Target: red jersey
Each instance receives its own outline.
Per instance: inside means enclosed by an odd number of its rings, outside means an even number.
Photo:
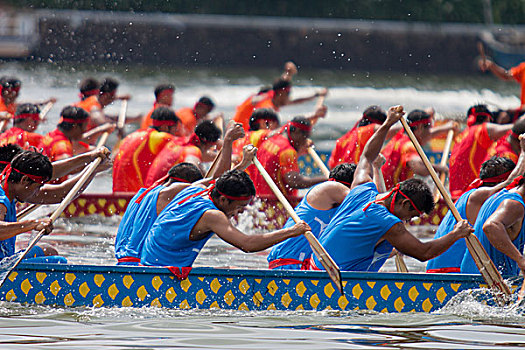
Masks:
[[[414,173],[408,164],[409,161],[419,158],[418,154],[408,135],[401,133],[388,142],[382,152],[386,159],[385,163],[381,169],[384,177],[386,188],[389,189],[393,187],[398,183],[414,177]]]
[[[525,62],[522,62],[522,63],[515,67],[511,68],[509,72],[517,82],[521,84],[521,92],[520,97],[522,107],[525,103]]]
[[[98,100],[98,96],[96,95],[92,95],[83,100],[80,101],[74,104],[73,106],[82,108],[86,111],[91,114],[92,112],[97,110],[102,111],[103,107],[102,106]],[[87,130],[89,130],[97,126],[97,125],[93,123],[93,121],[89,117],[87,126]]]
[[[485,159],[486,160],[490,159],[492,156],[496,156],[505,157],[511,159],[516,165],[518,160],[519,154],[515,153],[508,139],[510,135],[511,131],[509,131],[505,136],[499,139],[496,143],[491,145],[487,151],[487,155]]]
[[[242,151],[244,146],[250,144],[258,148],[262,142],[266,140],[271,131],[267,129],[263,129],[255,131],[247,131],[244,137],[235,141],[234,142],[232,148],[232,154],[242,156]]]
[[[40,134],[29,132],[17,127],[12,127],[0,135],[0,147],[9,144],[16,144],[24,149],[28,150],[32,146],[38,148],[42,142],[44,137]]]
[[[487,150],[493,143],[488,134],[486,123],[468,126],[457,138],[451,153],[449,164],[450,169],[449,174],[450,191],[453,198],[457,198],[464,192],[471,182],[478,178],[481,166],[487,155]]]
[[[73,145],[71,141],[66,137],[64,133],[57,128],[44,136],[41,143],[39,147],[43,148],[43,154],[47,156],[52,162],[72,157],[74,154]]]
[[[350,163],[357,164],[363,151],[364,147],[375,131],[375,124],[370,124],[365,126],[354,128],[337,140],[336,145],[333,150],[328,164],[330,168],[333,168],[339,164],[344,163]]]
[[[140,130],[132,133],[123,139],[113,165],[113,192],[137,192],[140,188],[145,186],[145,181],[148,171],[156,156],[160,153],[167,143],[174,138],[171,134],[158,131],[150,127],[148,130]]]
[[[297,196],[297,190],[289,187],[284,181],[284,175],[290,172],[299,172],[298,157],[298,153],[292,146],[288,138],[279,133],[262,143],[258,151],[257,158],[286,197],[292,197]],[[254,169],[252,178],[258,195],[272,196],[275,197],[271,189],[257,169]]]
[[[262,143],[267,140],[269,135],[273,131],[266,129],[263,129],[255,131],[247,131],[245,137],[238,140],[234,141],[232,149],[232,154],[237,157],[239,163],[242,159],[242,152],[245,145],[251,144],[256,147],[259,148]],[[250,164],[245,171],[248,175],[254,174],[255,165]]]
[[[189,161],[189,158],[196,158],[200,163],[202,160],[202,155],[201,151],[197,146],[191,145],[182,145],[175,139],[166,144],[166,145],[154,160],[149,169],[146,177],[145,186],[148,187],[156,181],[166,175],[172,166],[180,163]]]

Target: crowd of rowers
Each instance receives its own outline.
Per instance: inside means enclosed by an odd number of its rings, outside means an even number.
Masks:
[[[191,267],[204,245],[213,234],[245,252],[254,252],[273,247],[268,257],[270,269],[323,269],[303,235],[307,230],[313,233],[343,271],[378,271],[390,255],[401,253],[428,262],[427,272],[479,273],[466,247],[464,237],[472,233],[477,236],[502,274],[515,275],[525,269],[523,220],[525,213],[525,141],[518,136],[525,133],[525,119],[520,117],[522,109],[493,112],[481,104],[468,108],[465,129],[460,132],[457,122],[433,127],[433,109],[415,109],[406,116],[408,125],[422,146],[452,129],[456,135],[450,158],[450,167],[434,164],[435,171],[448,173],[451,193],[463,220],[458,223],[449,212],[440,224],[434,240],[422,242],[405,228],[405,222],[433,211],[435,205],[433,191],[419,177],[429,174],[411,141],[398,122],[406,114],[401,106],[390,107],[386,112],[378,106],[369,106],[356,126],[338,140],[329,161],[330,176],[307,177],[300,173],[298,159],[313,144],[309,138],[314,124],[327,113],[327,106],[318,106],[311,116],[298,116],[281,126],[277,112],[285,105],[311,100],[326,95],[326,89],[304,99],[290,100],[292,68],[288,68],[272,87],[263,89],[242,102],[222,136],[221,127],[208,116],[214,105],[210,98],[201,98],[194,107],[175,112],[172,108],[174,89],[172,85],[159,85],[155,90],[156,101],[152,109],[141,121],[141,128],[122,139],[113,162],[106,148],[93,148],[85,132],[113,118],[103,114],[103,108],[118,98],[116,94],[117,83],[109,78],[101,84],[88,78],[80,86],[82,100],[75,106],[64,107],[56,130],[40,138],[38,145],[31,144],[40,118],[38,105],[21,103],[15,110],[5,110],[12,115],[13,127],[0,135],[0,165],[4,168],[0,178],[1,253],[3,257],[14,254],[15,236],[32,229],[52,228],[48,219],[16,221],[16,201],[43,204],[60,202],[78,179],[78,171],[95,158],[103,157],[99,171],[113,167],[113,191],[134,193],[118,228],[115,245],[117,264],[134,265]],[[294,199],[299,189],[309,189],[295,210],[302,221],[288,220],[282,229],[260,234],[245,234],[229,221],[256,197],[273,197],[272,190],[251,160],[256,156],[285,196]],[[29,255],[37,261],[62,262],[51,247],[38,247]],[[10,107],[9,98],[17,79],[1,79],[3,107]],[[215,163],[204,176],[203,162]]]

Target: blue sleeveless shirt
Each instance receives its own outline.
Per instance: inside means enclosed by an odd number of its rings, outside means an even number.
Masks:
[[[184,199],[203,190],[203,188],[194,186],[190,186],[181,191],[160,214],[147,235],[141,254],[141,263],[145,265],[164,266],[190,267],[193,263],[200,251],[207,241],[213,235],[213,231],[204,238],[193,242],[189,237],[192,229],[205,212],[211,210],[218,210],[210,199],[199,196],[193,197],[180,204],[178,203]]]
[[[454,243],[451,247],[442,254],[428,261],[427,266],[427,270],[433,269],[456,268],[459,270],[464,254],[467,249],[465,239],[461,238]],[[440,224],[435,234],[434,239],[441,238],[453,230],[457,222],[450,210],[449,210]],[[466,192],[459,197],[455,204],[455,206],[459,213],[462,219],[467,220],[466,207],[469,197],[477,189],[473,189]]]
[[[142,187],[137,194],[131,199],[118,228],[115,244],[115,255],[117,259],[125,257],[134,257],[139,258],[146,235],[149,231],[157,218],[157,209],[156,207],[159,194],[166,186],[159,185],[147,193],[142,199],[140,203],[136,203],[136,201],[146,189]]]
[[[517,276],[520,271],[516,262],[503,253],[496,249],[491,243],[483,231],[483,225],[496,210],[504,200],[515,200],[525,207],[525,203],[519,194],[504,189],[490,197],[486,201],[482,206],[479,213],[474,227],[475,231],[474,233],[478,238],[497,268],[500,273],[507,276]],[[461,273],[473,273],[478,274],[480,273],[468,250],[464,254],[461,266]],[[512,242],[517,249],[522,253],[525,242],[525,225],[522,224],[521,230],[518,235]]]
[[[5,217],[3,220],[5,222],[17,222],[16,213],[16,200],[9,201],[9,199],[6,195],[4,190],[0,185],[0,203],[4,205],[7,209]],[[15,251],[16,236],[0,241],[0,259],[13,255]]]
[[[345,271],[378,271],[386,259],[384,255],[387,244],[377,244],[384,234],[393,226],[402,221],[388,211],[387,207],[373,203],[364,211],[365,206],[376,199],[378,192],[374,183],[370,182],[357,186],[351,190],[337,210],[331,221],[321,235],[319,240],[341,269]],[[324,268],[313,254],[313,262],[319,269]],[[384,257],[378,258],[378,253]]]
[[[302,234],[301,236],[290,238],[274,246],[271,251],[267,259],[270,262],[279,259],[293,259],[303,261],[312,255],[312,250],[306,238]],[[322,210],[314,208],[307,202],[307,197],[310,192],[316,185],[309,190],[295,210],[299,217],[309,225],[314,236],[318,238],[320,234],[328,224],[337,210],[337,207],[327,210]],[[278,267],[277,269],[301,269],[301,264],[291,264]],[[292,227],[295,223],[293,219],[289,217],[283,228]]]

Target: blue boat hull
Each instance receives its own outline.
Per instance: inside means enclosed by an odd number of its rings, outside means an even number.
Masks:
[[[323,271],[288,271],[194,268],[185,280],[179,281],[167,268],[147,267],[69,265],[51,265],[22,263],[8,278],[0,290],[1,300],[23,303],[71,307],[83,306],[92,307],[138,307],[151,306],[186,309],[195,308],[201,309],[262,310],[371,310],[379,312],[432,312],[442,307],[454,296],[463,290],[480,288],[485,285],[480,276],[452,274],[416,274],[343,272],[345,296],[340,294]],[[513,288],[520,284],[517,280]]]

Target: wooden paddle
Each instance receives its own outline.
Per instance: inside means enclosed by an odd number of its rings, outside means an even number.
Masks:
[[[48,102],[47,102],[40,112],[39,116],[40,120],[44,120],[47,115],[53,106],[54,104],[54,102],[50,102],[52,101]]]
[[[42,205],[38,204],[31,204],[25,208],[19,213],[17,215],[17,221],[21,220],[22,219],[33,212]],[[108,138],[109,134],[110,133],[106,132],[101,135],[96,147],[98,148],[104,146]]]
[[[74,198],[77,194],[80,189],[102,161],[102,157],[98,157],[85,168],[80,178],[70,191],[62,201],[59,207],[53,213],[50,218],[52,223],[57,219]],[[43,229],[37,235],[29,244],[27,248],[23,252],[13,265],[10,267],[8,267],[8,272],[2,275],[0,283],[0,287],[2,286],[9,275],[18,265],[24,258],[27,254],[39,241],[45,234],[47,230]]]
[[[487,60],[486,57],[485,51],[482,42],[478,41],[477,44],[477,48],[481,58],[484,63]]]
[[[304,235],[308,241],[313,251],[342,295],[344,295],[341,274],[339,268],[335,262],[313,234],[308,230]],[[255,156],[253,162],[267,183],[293,220],[297,223],[301,220],[288,201],[274,182],[263,166],[261,164]]]
[[[449,158],[450,151],[454,136],[454,132],[453,130],[449,130],[447,136],[444,147],[440,164],[442,166],[446,166]],[[440,196],[438,188],[436,186],[434,196],[434,202],[438,201]],[[446,177],[446,172],[445,174],[444,172],[440,174],[440,179],[441,183],[445,183]]]
[[[124,138],[124,131],[126,116],[127,112],[128,102],[125,98],[124,100],[122,100],[121,104],[117,121],[117,127],[119,138],[120,139]]]
[[[308,150],[308,153],[312,158],[314,162],[320,169],[324,176],[325,175],[328,179],[330,172],[328,168],[317,153],[314,148],[314,146],[309,146],[307,152]]]
[[[502,293],[506,297],[510,295],[510,289],[505,283],[502,277],[495,267],[495,266],[478,239],[474,234],[471,234],[465,238],[467,247],[483,277],[487,283],[489,287],[498,292]],[[400,120],[405,130],[425,165],[432,178],[446,202],[449,209],[454,216],[458,223],[462,219],[459,213],[438,177],[427,157],[412,131],[403,116]],[[501,294],[497,293],[496,295],[499,302],[503,302]]]
[[[397,272],[403,273],[407,273],[409,272],[406,264],[404,260],[402,255],[397,251],[396,250],[395,259],[395,263]]]

